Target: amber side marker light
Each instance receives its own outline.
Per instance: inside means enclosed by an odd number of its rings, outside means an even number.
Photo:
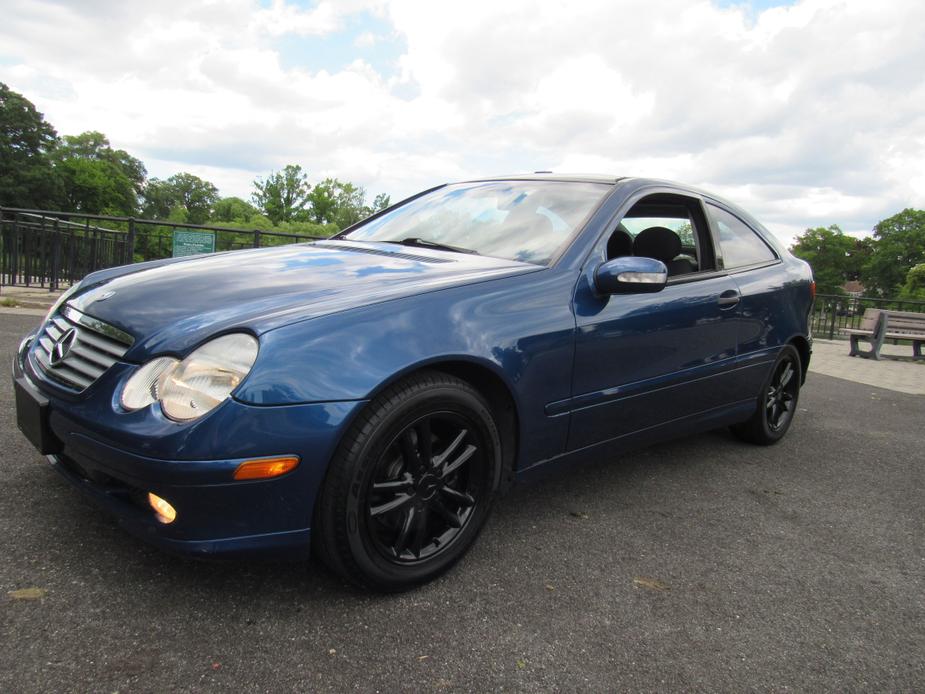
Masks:
[[[170,524],[176,519],[177,515],[176,509],[168,502],[164,499],[150,492],[148,494],[148,501],[150,506],[155,511],[157,520],[165,524]]]
[[[296,456],[279,457],[250,460],[241,463],[235,471],[234,480],[244,480],[263,479],[275,477],[285,474],[296,468],[301,460]]]

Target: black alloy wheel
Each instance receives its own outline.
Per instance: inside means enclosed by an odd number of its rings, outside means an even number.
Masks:
[[[448,549],[464,530],[487,491],[484,452],[473,432],[474,424],[458,414],[450,412],[437,412],[422,417],[405,428],[391,443],[378,461],[366,498],[366,519],[374,545],[388,560],[403,563],[426,560]]]
[[[360,586],[388,592],[405,590],[432,579],[452,566],[472,544],[485,521],[500,482],[502,460],[500,436],[488,402],[466,382],[441,372],[421,372],[388,388],[367,405],[346,434],[329,467],[314,514],[312,535],[315,552],[337,573]]]
[[[765,407],[768,426],[771,431],[779,431],[787,425],[792,417],[798,391],[797,374],[793,361],[789,359],[778,362],[767,389]]]
[[[783,347],[760,393],[754,414],[746,421],[731,427],[734,434],[743,440],[760,445],[771,445],[782,439],[789,429],[795,415],[799,396],[802,376],[800,355],[793,345],[788,344]]]

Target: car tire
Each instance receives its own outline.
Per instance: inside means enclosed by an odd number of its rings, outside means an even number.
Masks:
[[[759,394],[756,410],[749,420],[731,427],[734,434],[744,441],[759,445],[772,445],[781,440],[789,429],[795,415],[799,397],[802,373],[799,353],[791,344],[783,346]]]
[[[488,403],[469,383],[440,372],[427,370],[387,388],[366,406],[347,432],[331,462],[314,515],[313,542],[316,552],[334,572],[364,588],[385,592],[403,591],[428,581],[449,569],[474,542],[488,515],[499,486],[502,462],[500,436]]]

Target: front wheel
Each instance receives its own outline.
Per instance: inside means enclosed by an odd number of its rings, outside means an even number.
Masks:
[[[782,439],[788,430],[795,414],[799,396],[801,376],[801,363],[799,354],[793,346],[788,344],[782,349],[760,394],[756,410],[749,420],[731,427],[734,434],[743,440],[760,445],[771,445]]]
[[[473,543],[489,512],[500,479],[501,457],[500,437],[489,407],[480,394],[465,382],[440,372],[425,372],[388,388],[368,406],[346,435],[330,467],[315,514],[314,540],[317,551],[330,567],[345,578],[361,586],[384,591],[401,591],[432,579],[453,565]]]

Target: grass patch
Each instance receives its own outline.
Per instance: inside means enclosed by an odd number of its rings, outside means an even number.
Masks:
[[[5,298],[0,299],[0,306],[11,308],[19,306],[16,301],[8,297],[3,297]]]

